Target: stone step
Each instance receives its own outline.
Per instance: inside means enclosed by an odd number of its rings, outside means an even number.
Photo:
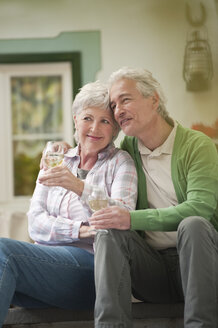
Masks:
[[[75,311],[56,308],[36,309],[28,309],[17,307],[9,309],[7,317],[3,326],[5,328],[26,328],[30,327],[35,328],[89,328],[94,327],[93,318],[93,311]],[[173,304],[161,304],[139,303],[133,303],[133,316],[134,328],[183,328],[183,311],[184,305],[183,303]]]

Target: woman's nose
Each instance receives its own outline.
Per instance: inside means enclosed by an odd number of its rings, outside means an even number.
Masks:
[[[92,131],[94,131],[98,130],[99,126],[98,122],[93,121],[91,127]]]

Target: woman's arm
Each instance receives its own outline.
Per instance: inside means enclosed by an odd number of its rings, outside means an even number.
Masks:
[[[56,167],[46,170],[44,174],[39,177],[39,182],[45,186],[49,187],[53,187],[58,186],[64,188],[73,192],[80,196],[82,195],[84,187],[84,182],[78,178],[64,165],[61,165]]]
[[[82,222],[87,220],[86,216],[80,218],[80,220],[76,221],[71,220],[67,218],[58,215],[59,208],[58,203],[60,200],[60,191],[53,189],[52,196],[49,197],[49,190],[50,188],[41,184],[37,181],[33,196],[31,200],[30,208],[27,214],[28,218],[28,228],[31,239],[39,243],[53,244],[66,243],[71,243],[78,240],[80,227]],[[55,206],[58,207],[58,210],[52,214],[48,212],[47,205],[48,196],[49,198],[50,206],[55,208]],[[42,176],[42,172],[40,172],[39,177]]]

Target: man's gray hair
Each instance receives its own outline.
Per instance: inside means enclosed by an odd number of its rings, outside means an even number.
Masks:
[[[166,109],[166,99],[161,87],[161,86],[157,80],[152,76],[151,72],[145,69],[135,69],[127,67],[124,67],[112,73],[110,77],[108,82],[109,84],[109,90],[113,84],[117,81],[122,79],[126,79],[133,80],[136,82],[136,87],[137,89],[145,98],[151,96],[156,92],[158,94],[159,98],[159,106],[157,110],[158,113],[165,119],[169,117],[168,111]]]

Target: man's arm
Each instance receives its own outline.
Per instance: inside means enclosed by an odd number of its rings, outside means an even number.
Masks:
[[[141,209],[131,212],[131,228],[135,230],[166,231],[176,231],[179,224],[185,217],[194,216],[201,216],[210,221],[218,229],[218,209],[217,205],[218,197],[218,158],[216,150],[211,140],[206,137],[202,137],[195,148],[191,144],[187,149],[182,159],[177,157],[175,162],[177,173],[176,186],[176,191],[179,204],[176,206],[172,206],[167,208],[153,209]]]

